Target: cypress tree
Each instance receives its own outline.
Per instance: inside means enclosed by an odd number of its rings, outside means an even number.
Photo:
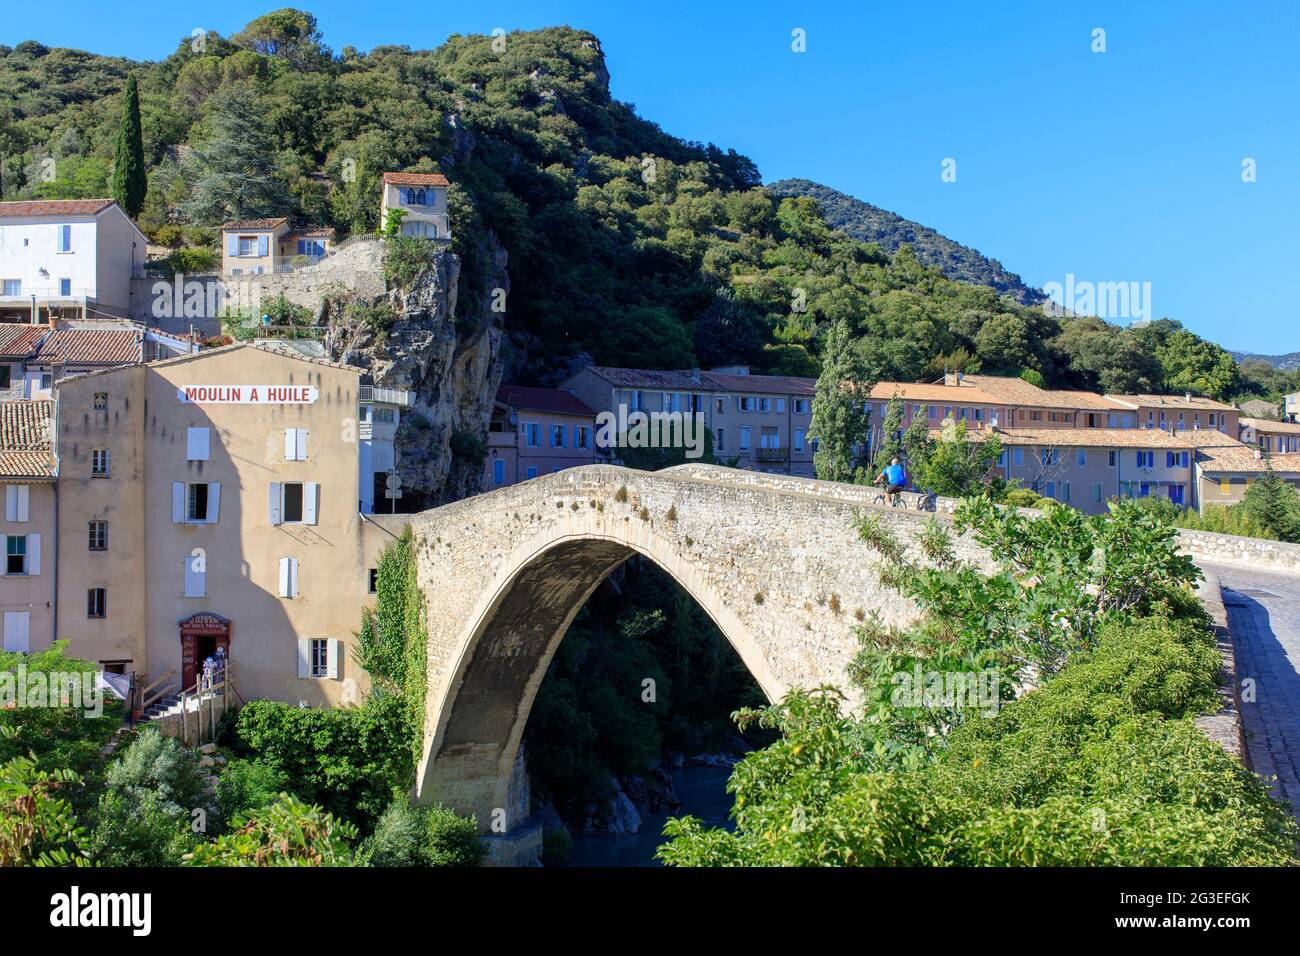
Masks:
[[[865,367],[855,351],[849,326],[842,320],[835,323],[828,332],[822,357],[823,366],[816,388],[810,434],[818,443],[813,460],[818,479],[851,483],[855,476],[856,458],[853,446],[865,448],[869,432],[867,416],[864,405],[871,386]]]
[[[144,203],[147,185],[136,74],[132,73],[127,76],[121,122],[117,140],[111,186],[112,196],[130,217],[136,218]]]

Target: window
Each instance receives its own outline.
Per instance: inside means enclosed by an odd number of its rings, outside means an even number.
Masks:
[[[93,408],[97,411],[106,411],[108,407],[108,394],[105,392],[96,392],[94,395],[94,403]]]
[[[284,432],[284,452],[286,461],[306,461],[308,456],[308,430],[303,428],[286,428]]]
[[[373,420],[378,423],[391,424],[395,423],[395,409],[388,407],[379,407],[374,410]]]
[[[1077,451],[1077,463],[1078,467],[1086,467],[1087,463],[1087,457],[1086,450],[1080,447]]]
[[[590,449],[590,429],[585,426],[574,426],[573,431],[573,447],[581,449]]]
[[[797,414],[807,414],[809,411],[809,401],[806,399],[794,399],[794,412]]]
[[[540,437],[541,433],[540,424],[535,422],[524,422],[522,426],[525,440],[525,446],[531,448],[540,447]]]
[[[740,428],[740,451],[748,451],[750,446],[750,429],[747,425]]]
[[[550,426],[550,447],[555,448],[563,448],[565,445],[565,429],[564,425],[554,424]]]
[[[21,279],[3,279],[3,295],[7,297],[15,297],[22,295],[22,284]]]
[[[1070,483],[1067,481],[1062,483],[1062,494],[1061,501],[1069,503],[1070,499]]]
[[[493,482],[497,485],[501,485],[505,483],[505,460],[498,458],[493,461]]]
[[[1154,467],[1154,451],[1138,451],[1136,455],[1138,467],[1150,468]]]
[[[6,539],[6,560],[5,575],[24,575],[28,574],[27,553],[27,535],[9,535]]]
[[[526,478],[531,479],[536,478],[538,474],[538,468],[535,466],[528,466],[526,469]]]
[[[735,400],[737,411],[746,412],[752,412],[754,409],[754,398],[751,396],[736,396]]]
[[[1110,450],[1108,453],[1108,466],[1114,468],[1117,464],[1117,456],[1118,454],[1116,450]]]
[[[802,428],[795,428],[794,433],[793,450],[797,453],[803,453],[805,445],[806,429]]]
[[[716,431],[716,442],[715,440],[716,449],[720,451],[725,450],[725,429],[719,427]]]
[[[58,231],[58,236],[57,251],[61,253],[66,253],[71,251],[71,225],[67,224],[62,224],[57,227]]]
[[[1184,486],[1181,484],[1172,484],[1167,487],[1168,498],[1172,503],[1180,505],[1184,503]]]
[[[1000,453],[997,464],[1002,467],[1005,467],[1007,463],[1007,452],[1008,451],[1004,450]]]
[[[6,485],[5,521],[9,522],[24,523],[29,520],[29,488],[25,485]]]
[[[1093,502],[1102,502],[1102,483],[1093,483]]]
[[[368,593],[374,594],[377,593],[377,584],[378,568],[370,568],[368,571]]]
[[[107,449],[94,449],[92,452],[92,462],[91,473],[92,477],[109,477],[109,453]]]
[[[101,619],[106,617],[106,588],[92,588],[87,590],[87,617],[93,619]]]
[[[236,255],[242,257],[251,257],[257,255],[258,243],[258,237],[254,236],[241,236],[237,238]]]
[[[929,419],[933,420],[937,418],[938,408],[937,406],[929,406],[927,410]]]
[[[52,372],[42,372],[40,375],[40,389],[44,391],[49,391],[52,387]]]
[[[5,364],[0,364],[0,389],[10,389],[12,382],[12,366]]]
[[[297,524],[316,525],[319,505],[319,484],[310,482],[273,482],[268,485],[269,519],[271,524]]]
[[[325,248],[323,240],[317,239],[299,239],[297,243],[297,254],[315,257],[324,256]]]
[[[762,413],[769,413],[772,409],[772,399],[764,397],[758,399],[758,410]]]
[[[190,483],[188,487],[186,518],[187,522],[197,522],[206,523],[208,519],[208,485],[204,483]]]
[[[310,639],[310,677],[315,678],[323,678],[329,675],[329,639]]]
[[[288,523],[301,523],[303,515],[303,487],[301,483],[291,483],[283,484],[283,522]]]
[[[88,523],[88,551],[106,551],[108,539],[108,522],[101,520],[93,520]]]
[[[183,558],[184,596],[188,598],[201,598],[206,596],[206,571],[204,559],[201,554],[190,553]]]
[[[715,398],[715,409],[717,414],[724,414],[726,405],[724,398]]]
[[[1018,447],[1014,449],[1013,456],[1013,460],[1015,465],[1019,466],[1023,465],[1023,448]]]
[[[29,638],[30,612],[26,611],[20,612],[5,612],[3,622],[3,647],[5,651],[13,653],[29,653]]]
[[[283,598],[297,598],[299,591],[299,562],[297,558],[289,557],[284,557],[279,560],[279,596]]]
[[[209,461],[210,430],[206,427],[187,428],[187,461]]]
[[[219,518],[220,496],[220,483],[196,483],[172,482],[172,523],[203,523],[216,524]]]
[[[71,278],[60,278],[59,283],[59,294],[63,297],[70,297],[72,293]]]

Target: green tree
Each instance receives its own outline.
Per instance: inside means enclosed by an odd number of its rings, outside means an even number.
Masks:
[[[1266,459],[1266,472],[1253,482],[1242,499],[1241,506],[1251,524],[1263,529],[1272,537],[1282,541],[1300,542],[1300,494],[1295,487],[1278,477],[1272,470],[1271,463]]]
[[[872,384],[853,344],[847,321],[838,321],[829,329],[823,351],[822,370],[817,382],[809,436],[817,442],[814,463],[818,479],[847,482],[854,480],[856,464],[855,448],[867,447],[870,430],[865,405]],[[793,216],[798,210],[794,200],[784,200],[780,206]]]
[[[233,42],[260,55],[283,59],[298,66],[312,65],[328,55],[315,15],[292,8],[282,8],[259,17],[248,24],[231,38]]]
[[[114,164],[111,185],[112,196],[130,217],[136,218],[144,204],[147,188],[147,173],[143,145],[138,89],[136,73],[128,74],[124,94],[121,121],[115,148]]]
[[[0,764],[0,867],[84,865],[84,854],[81,848],[87,838],[79,826],[69,804],[60,794],[80,782],[79,776],[65,769],[40,770],[30,757],[16,757]]]
[[[192,192],[182,207],[194,222],[207,225],[217,225],[231,219],[279,216],[289,213],[291,204],[287,189],[276,167],[273,134],[263,117],[262,104],[254,89],[245,83],[223,88],[211,98],[207,137],[186,155],[183,168]]]
[[[905,412],[903,400],[897,394],[888,401],[884,418],[880,428],[878,445],[871,467],[871,478],[880,475],[896,456],[901,460],[904,456],[902,433],[902,423]]]
[[[938,436],[922,435],[910,436],[908,450],[912,481],[915,487],[946,497],[961,498],[987,492],[999,498],[1003,483],[995,471],[1002,449],[1001,441],[996,435],[975,439],[967,435],[967,424],[964,419],[956,422],[945,420]]]
[[[309,805],[285,792],[276,802],[235,820],[231,831],[212,842],[198,845],[185,861],[191,866],[238,867],[326,867],[351,866],[355,863],[350,844],[357,836],[356,828],[348,823],[339,821],[319,807]]]

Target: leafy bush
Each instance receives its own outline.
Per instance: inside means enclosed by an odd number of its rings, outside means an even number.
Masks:
[[[178,865],[197,840],[192,825],[198,810],[204,819],[212,815],[201,770],[193,753],[151,727],[142,732],[107,769],[105,784],[95,815],[95,825],[89,845],[90,854],[100,866],[155,866]]]
[[[249,752],[288,777],[300,798],[319,805],[336,817],[369,828],[372,821],[386,809],[394,789],[408,787],[413,779],[412,732],[406,703],[398,696],[374,694],[359,708],[308,709],[268,700],[253,700],[240,711],[236,726],[240,742]]]
[[[476,822],[473,817],[465,818],[442,806],[414,807],[405,796],[398,795],[377,822],[373,836],[367,841],[364,853],[370,865],[381,867],[438,866],[477,866],[485,859],[486,849],[477,832]]]
[[[68,770],[41,771],[30,757],[15,757],[0,764],[0,868],[32,865],[43,866],[63,866],[84,863],[85,832],[78,826],[70,804],[59,794],[79,782],[80,777]]]
[[[235,759],[228,762],[222,770],[217,783],[216,798],[217,808],[222,821],[232,821],[236,816],[260,809],[274,802],[278,795],[289,788],[288,778],[279,768],[264,760]]]
[[[190,866],[219,867],[324,867],[351,866],[356,863],[349,843],[356,838],[356,829],[350,824],[339,821],[317,806],[311,806],[289,794],[282,794],[275,802],[246,816],[236,817],[230,832],[209,843],[198,845],[185,861]]]
[[[410,289],[419,275],[432,267],[440,247],[437,243],[418,237],[393,235],[386,238],[383,265],[385,278],[390,287],[400,289]]]

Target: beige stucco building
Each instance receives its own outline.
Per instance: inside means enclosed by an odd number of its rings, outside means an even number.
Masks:
[[[497,393],[487,435],[487,450],[481,487],[488,491],[573,467],[595,463],[595,413],[572,393],[561,390],[502,384]]]
[[[54,563],[56,556],[55,518],[58,504],[50,436],[55,403],[48,401],[9,401],[0,403],[0,478],[4,499],[3,521],[0,525],[0,553],[4,554],[0,577],[1,646],[7,651],[28,651],[48,647],[54,636]]]
[[[225,645],[240,695],[325,705],[351,699],[365,688],[366,679],[352,659],[353,634],[370,597],[378,554],[405,520],[364,515],[360,510],[359,369],[248,345],[238,345],[180,358],[83,375],[60,381],[56,444],[61,502],[58,523],[58,636],[70,640],[70,653],[155,681],[161,678],[188,687],[203,659]]]
[[[400,235],[446,240],[451,239],[447,201],[449,182],[442,174],[385,172],[382,177],[381,228],[387,228],[390,210],[401,211]]]
[[[222,273],[226,275],[251,275],[289,272],[298,265],[306,265],[317,261],[333,250],[335,230],[329,227],[292,228],[287,218],[235,220],[222,225]]]

